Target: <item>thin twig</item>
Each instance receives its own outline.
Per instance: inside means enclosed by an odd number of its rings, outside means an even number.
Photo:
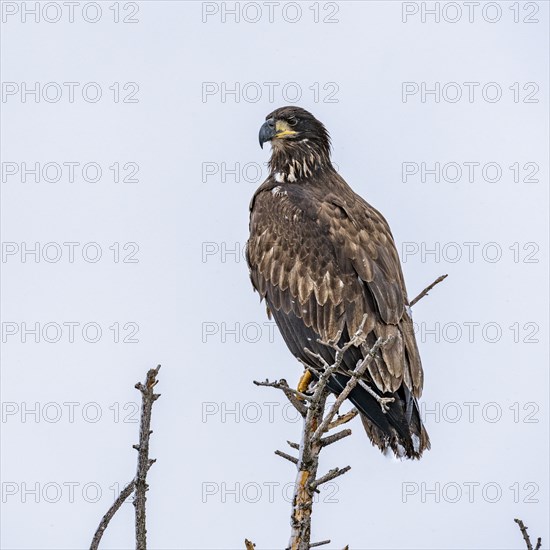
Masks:
[[[327,432],[343,424],[345,424],[352,420],[358,413],[359,415],[358,409],[354,408],[349,411],[343,415],[339,416],[329,424]]]
[[[330,539],[326,539],[328,540],[325,540],[310,544],[310,548],[314,548],[322,546],[328,544],[330,544],[331,540]]]
[[[321,485],[346,473],[352,468],[349,465],[341,469],[337,468],[331,469],[328,473],[311,483],[311,488],[315,489]]]
[[[514,520],[518,525],[519,527],[526,544],[528,550],[533,550],[532,544],[530,540],[530,538],[527,531],[527,527],[524,524],[522,520],[515,518]]]
[[[155,461],[149,458],[149,440],[153,430],[150,430],[151,420],[152,405],[161,395],[154,393],[154,388],[158,382],[156,378],[160,368],[160,364],[156,369],[150,369],[147,374],[145,384],[139,382],[134,386],[142,393],[142,405],[139,444],[133,447],[138,451],[138,463],[135,481],[135,496],[134,500],[135,512],[135,524],[136,546],[136,550],[145,550],[147,545],[146,542],[146,492],[148,488],[146,481],[147,472]]]
[[[124,502],[132,493],[135,487],[135,480],[130,481],[120,493],[118,497],[103,517],[94,535],[90,548],[90,550],[97,550],[103,534],[112,518]]]
[[[275,454],[295,464],[299,463],[297,458],[290,455],[279,450],[277,450],[276,449]]]
[[[533,550],[533,547],[531,542],[530,537],[527,531],[528,527],[524,525],[523,521],[515,517],[514,521],[519,527],[523,537],[526,544],[527,550]],[[542,538],[538,536],[536,545],[535,550],[540,550],[542,543]]]
[[[332,435],[322,438],[320,442],[322,447],[324,447],[334,443],[342,439],[351,435],[352,433],[351,429],[346,429]]]
[[[252,381],[256,386],[271,387],[281,390],[285,395],[289,401],[304,418],[307,408],[303,401],[307,401],[311,399],[311,396],[299,392],[289,387],[288,383],[284,379],[274,382],[270,382],[267,378],[264,382],[256,381]]]
[[[429,291],[433,289],[436,285],[443,281],[448,275],[449,274],[446,274],[439,277],[432,283],[427,287],[415,298],[411,301],[409,303],[409,307],[413,307],[418,301],[428,294]]]

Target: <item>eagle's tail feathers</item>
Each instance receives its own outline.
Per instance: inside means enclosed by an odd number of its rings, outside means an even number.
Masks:
[[[395,401],[389,405],[389,410],[385,413],[376,399],[360,386],[356,386],[350,394],[349,399],[359,410],[364,428],[371,442],[385,454],[391,449],[396,456],[402,458],[419,459],[422,455],[423,451],[430,448],[429,438],[421,420],[416,400],[404,386],[393,395]],[[341,393],[349,378],[345,375],[337,374],[329,381],[329,388],[336,394]]]

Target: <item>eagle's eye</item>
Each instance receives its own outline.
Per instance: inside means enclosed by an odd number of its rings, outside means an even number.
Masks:
[[[288,120],[289,125],[292,126],[296,126],[296,125],[298,122],[296,118],[294,117],[290,117]]]

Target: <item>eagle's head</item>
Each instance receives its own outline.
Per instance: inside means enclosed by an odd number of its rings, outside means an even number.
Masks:
[[[274,147],[291,147],[298,142],[305,140],[311,141],[328,150],[330,147],[330,141],[328,133],[324,125],[309,112],[302,108],[294,106],[288,106],[279,108],[267,115],[266,121],[260,129],[259,138],[260,145],[263,149],[263,144],[267,141],[271,141]]]
[[[277,109],[268,115],[259,132],[259,141],[262,148],[265,142],[270,141],[272,145],[272,155],[270,161],[271,172],[288,181],[296,181],[300,178],[308,177],[320,169],[330,167],[330,137],[324,125],[309,112],[302,108],[294,106],[286,106]]]

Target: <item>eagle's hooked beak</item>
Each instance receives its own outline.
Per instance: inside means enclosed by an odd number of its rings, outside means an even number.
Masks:
[[[276,131],[275,126],[275,122],[273,118],[270,118],[261,126],[259,134],[259,142],[262,149],[264,143],[271,140],[275,135]]]
[[[262,149],[264,143],[273,139],[274,138],[279,138],[296,135],[298,133],[291,129],[287,122],[280,120],[275,121],[273,118],[269,118],[262,126],[259,133],[259,142]]]

